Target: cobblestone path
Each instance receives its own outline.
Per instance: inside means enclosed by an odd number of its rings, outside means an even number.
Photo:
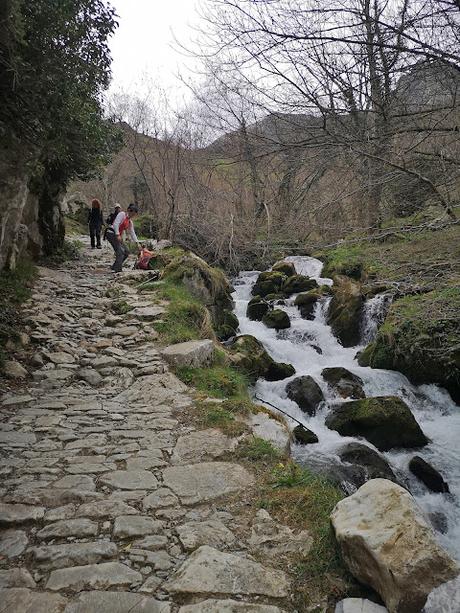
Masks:
[[[3,395],[0,402],[0,475],[0,613],[198,613],[236,612],[273,613],[290,610],[290,580],[283,571],[261,563],[251,555],[251,546],[256,548],[284,528],[260,511],[251,525],[226,507],[225,497],[250,489],[254,477],[240,464],[218,459],[236,444],[217,430],[195,431],[187,422],[187,408],[192,404],[186,388],[168,369],[159,352],[151,320],[162,312],[125,280],[133,273],[125,273],[116,279],[107,271],[110,253],[106,250],[86,253],[82,261],[62,270],[40,269],[40,276],[26,310],[31,346],[36,346],[31,363],[25,365],[34,375],[19,388]],[[110,307],[113,300],[123,300],[136,307],[125,316],[114,315]],[[118,287],[119,298],[107,298],[107,289]]]

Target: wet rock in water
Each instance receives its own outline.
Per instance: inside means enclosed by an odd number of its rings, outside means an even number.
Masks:
[[[275,381],[282,380],[291,376],[295,374],[295,368],[291,364],[283,363],[273,362],[269,367],[263,377],[268,381]]]
[[[317,301],[321,298],[322,295],[320,291],[313,289],[308,292],[299,294],[295,299],[294,303],[299,309],[302,318],[310,320],[314,319],[314,313]]]
[[[272,293],[265,296],[265,300],[271,303],[281,304],[285,304],[285,297],[283,293]]]
[[[306,292],[317,288],[318,286],[316,280],[307,277],[303,275],[293,275],[286,279],[282,286],[282,290],[287,296],[297,293],[302,292]]]
[[[458,577],[435,588],[429,595],[422,613],[458,613],[460,610],[460,574]]]
[[[348,402],[340,405],[329,414],[325,421],[326,426],[344,436],[357,436],[364,437],[381,451],[385,451],[400,447],[404,448],[419,447],[426,445],[428,441],[407,405],[399,397],[376,397]]]
[[[168,363],[175,366],[202,367],[211,363],[214,355],[214,346],[213,341],[209,339],[201,340],[189,341],[168,346],[162,350],[161,354]]]
[[[456,577],[460,571],[460,567],[439,545],[432,530],[411,495],[403,488],[385,479],[375,479],[366,483],[354,494],[339,502],[331,515],[332,522],[344,561],[351,573],[360,581],[376,590],[391,613],[419,613],[424,605],[428,595],[435,587]]]
[[[293,263],[285,261],[279,261],[272,266],[272,270],[278,272],[280,272],[284,274],[288,277],[298,274]]]
[[[434,492],[444,492],[448,493],[449,489],[448,485],[444,480],[441,474],[432,466],[419,456],[414,456],[409,463],[409,470],[419,479],[425,484],[427,488]]]
[[[287,384],[286,389],[288,398],[296,403],[302,410],[304,412],[312,416],[316,414],[316,410],[318,406],[324,399],[321,389],[315,381],[310,375],[306,375],[297,378]]]
[[[341,460],[350,464],[356,465],[364,469],[364,481],[356,485],[360,486],[370,479],[381,478],[387,479],[397,483],[397,479],[389,464],[379,453],[367,446],[359,443],[350,443],[339,449],[338,454]]]
[[[250,320],[257,321],[261,321],[263,317],[269,310],[269,304],[263,299],[258,295],[249,301],[247,308],[246,315]]]
[[[346,277],[338,276],[334,278],[333,295],[329,308],[327,322],[331,327],[334,334],[345,348],[357,345],[360,340],[360,328],[363,300],[359,284],[352,281]]]
[[[441,512],[433,512],[428,514],[428,517],[433,528],[438,532],[442,534],[446,534],[448,530],[448,520],[445,514]]]
[[[365,394],[363,390],[363,382],[361,378],[342,367],[324,368],[321,374],[325,381],[343,398],[351,398],[356,399],[365,398]]]
[[[258,277],[254,286],[253,285],[252,294],[264,297],[268,294],[280,292],[284,282],[287,280],[287,276],[281,272],[271,271],[267,271],[261,273]]]
[[[295,442],[301,445],[313,444],[318,442],[319,440],[316,434],[307,428],[298,424],[293,430],[293,435]]]
[[[291,324],[288,314],[284,311],[280,309],[274,309],[269,311],[264,315],[262,320],[265,325],[270,328],[274,328],[278,330],[290,328]]]

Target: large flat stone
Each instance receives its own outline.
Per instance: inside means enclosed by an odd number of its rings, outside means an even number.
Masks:
[[[113,533],[116,538],[126,538],[149,535],[157,533],[164,528],[164,522],[145,516],[120,516],[115,519]]]
[[[36,442],[36,435],[32,433],[21,432],[11,431],[0,431],[0,447],[8,446],[13,447],[27,447],[31,445]]]
[[[113,558],[118,552],[117,546],[113,543],[104,541],[99,542],[85,543],[68,543],[57,545],[34,547],[30,551],[35,562],[43,569],[54,569],[67,567],[71,566],[93,564],[105,559]]]
[[[0,556],[11,558],[21,555],[26,548],[28,543],[28,539],[26,533],[20,530],[4,530],[0,535]]]
[[[153,306],[147,307],[138,307],[129,312],[129,317],[135,317],[141,320],[146,321],[153,321],[159,318],[164,315],[166,311],[163,307]]]
[[[167,488],[159,488],[144,498],[142,502],[142,507],[144,511],[156,510],[162,508],[173,506],[177,505],[179,501],[176,495]]]
[[[86,475],[69,475],[62,478],[53,483],[53,488],[64,489],[74,489],[87,491],[91,491],[95,490],[95,484],[93,478]]]
[[[172,490],[181,500],[185,504],[197,504],[239,491],[253,484],[254,478],[247,470],[238,464],[223,462],[212,462],[189,465],[169,467],[163,471],[164,484]]]
[[[0,588],[12,588],[16,587],[35,588],[36,586],[35,582],[27,569],[23,568],[14,568],[12,569],[4,570],[0,570]]]
[[[145,470],[131,470],[125,471],[122,470],[109,473],[100,478],[100,482],[114,488],[130,490],[143,490],[156,489],[158,486],[158,482],[154,475],[150,472]]]
[[[121,501],[111,500],[99,500],[101,501],[85,503],[76,510],[76,515],[80,517],[98,518],[111,517],[116,517],[120,515],[135,515],[139,513],[137,509]]]
[[[236,539],[233,533],[219,520],[207,520],[209,521],[189,522],[176,527],[177,535],[185,550],[192,551],[203,545],[207,545],[221,549],[233,545]]]
[[[52,571],[45,588],[55,591],[61,590],[80,591],[90,588],[104,590],[108,588],[116,586],[121,587],[133,586],[142,583],[142,575],[138,572],[133,570],[127,566],[118,562],[106,562],[108,563],[94,564],[61,569]]]
[[[38,507],[21,504],[12,504],[0,503],[0,526],[7,526],[16,525],[32,521],[36,521],[42,519],[45,513],[45,509],[42,507]]]
[[[195,604],[182,606],[179,610],[179,613],[286,613],[278,607],[270,605],[246,603],[228,599],[224,600],[209,599]]]
[[[11,589],[0,589],[0,609],[1,613],[63,613],[67,603],[67,599],[59,595],[40,592],[34,592],[26,588],[15,588]]]
[[[161,353],[165,360],[171,365],[176,366],[202,367],[208,364],[212,361],[214,353],[214,345],[212,340],[200,340],[196,341],[189,341],[172,345],[163,349]]]
[[[98,532],[98,524],[88,519],[71,519],[58,521],[45,527],[37,533],[37,537],[44,540],[49,538],[75,536],[78,537],[95,536]]]
[[[193,432],[178,438],[171,460],[171,464],[185,464],[196,463],[220,457],[225,453],[234,450],[238,443],[237,439],[228,437],[216,429],[207,429]]]
[[[118,592],[110,592],[90,591],[81,593],[66,609],[64,613],[170,613],[170,604],[165,602],[161,602],[153,598],[136,593]]]
[[[204,594],[243,595],[261,595],[276,598],[283,598],[289,595],[289,582],[286,575],[283,571],[265,567],[258,563],[243,557],[228,553],[224,553],[208,546],[202,546],[189,557],[175,574],[164,584],[164,588],[168,591],[175,594]]]

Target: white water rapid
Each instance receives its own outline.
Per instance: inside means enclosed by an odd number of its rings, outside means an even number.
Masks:
[[[329,403],[344,402],[327,385],[320,375],[325,367],[344,367],[359,376],[364,382],[366,397],[397,395],[407,403],[424,432],[431,442],[422,449],[392,451],[383,454],[395,472],[404,475],[405,482],[421,508],[429,515],[445,516],[447,523],[446,533],[436,532],[442,545],[460,560],[460,411],[446,391],[433,385],[414,386],[399,372],[360,367],[355,359],[356,352],[363,347],[343,348],[326,325],[327,299],[317,304],[314,321],[302,319],[292,297],[281,308],[287,312],[291,320],[291,328],[277,332],[265,326],[262,322],[252,321],[246,317],[247,304],[251,297],[251,290],[259,271],[241,272],[234,282],[235,313],[239,320],[239,333],[253,335],[262,342],[275,361],[293,364],[297,373],[291,378],[275,382],[259,379],[255,386],[255,394],[287,412],[313,431],[319,437],[319,443],[304,446],[292,445],[292,456],[301,463],[319,465],[323,459],[326,466],[333,459],[340,464],[337,450],[345,444],[358,439],[340,436],[337,432],[329,430],[324,423]],[[302,412],[295,402],[288,399],[285,390],[287,383],[296,377],[307,374],[312,376],[321,388],[325,397],[324,405],[313,418]],[[419,455],[439,470],[450,488],[450,494],[432,493],[408,471],[408,462],[415,455]],[[319,284],[332,285],[332,280],[321,278],[322,262],[313,258],[300,256],[285,258],[294,264],[298,273],[316,279]],[[373,447],[368,441],[359,441]],[[374,327],[369,334],[376,332]]]

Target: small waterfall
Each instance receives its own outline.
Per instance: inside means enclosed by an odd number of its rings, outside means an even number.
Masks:
[[[363,379],[366,396],[398,396],[408,404],[422,429],[430,440],[430,444],[421,449],[393,450],[382,454],[398,476],[402,475],[410,490],[427,516],[441,516],[446,524],[446,532],[437,536],[443,545],[460,561],[460,453],[458,447],[458,433],[460,429],[460,411],[446,391],[433,385],[413,386],[401,373],[359,366],[356,360],[357,347],[344,348],[337,340],[326,321],[330,297],[325,297],[317,302],[313,320],[303,319],[291,296],[281,308],[287,312],[291,321],[291,328],[278,332],[265,326],[262,322],[249,320],[246,315],[247,304],[252,296],[251,291],[258,275],[257,271],[244,271],[235,282],[235,312],[239,319],[241,333],[253,335],[261,341],[270,355],[277,361],[291,363],[297,371],[292,378],[273,382],[260,378],[255,385],[255,393],[267,401],[279,407],[300,421],[318,435],[319,443],[305,446],[292,445],[293,458],[307,465],[344,467],[338,453],[344,444],[359,440],[352,437],[342,437],[324,424],[331,405],[344,401],[327,384],[321,375],[324,368],[342,366]],[[311,417],[301,411],[297,404],[287,397],[286,386],[291,379],[303,375],[311,375],[322,389],[325,399],[324,405]],[[429,491],[408,471],[408,463],[415,453],[434,465],[441,473],[449,484],[451,494],[437,494]],[[366,302],[363,336],[363,343],[372,340],[391,303],[391,295],[380,294]],[[332,280],[321,277],[322,263],[315,258],[298,256],[286,258],[295,265],[297,272],[315,279],[319,285],[332,285]],[[348,483],[347,490],[353,491],[353,483]],[[346,482],[347,472],[342,480]]]
[[[364,346],[373,341],[377,333],[378,329],[385,319],[387,313],[392,301],[392,295],[387,293],[381,293],[367,300],[364,305],[361,326],[361,342]]]

